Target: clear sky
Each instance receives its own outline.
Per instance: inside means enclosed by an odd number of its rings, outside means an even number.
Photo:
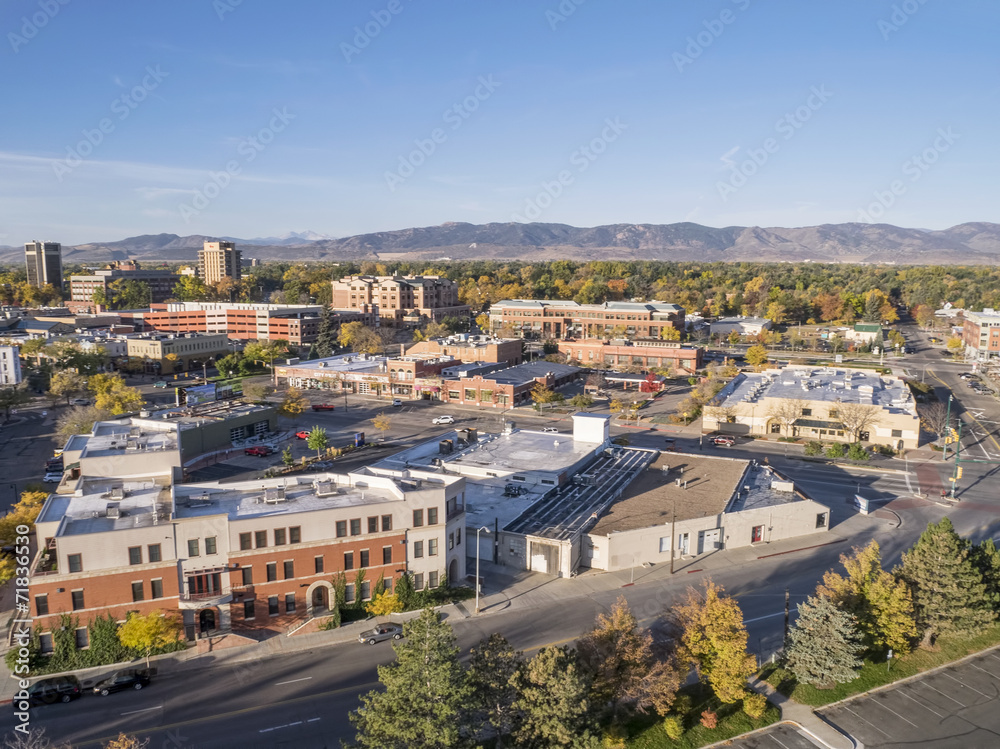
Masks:
[[[0,126],[0,245],[47,239],[72,244],[160,232],[256,237],[308,230],[335,236],[461,221],[476,223],[536,220],[586,226],[621,222],[783,226],[870,220],[935,230],[968,221],[998,221],[1000,5],[993,0],[715,0],[697,3],[657,0],[368,0],[361,2],[245,0],[6,0],[0,10],[0,89],[5,107]]]

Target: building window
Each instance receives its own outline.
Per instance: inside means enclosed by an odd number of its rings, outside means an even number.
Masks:
[[[41,616],[49,615],[49,608],[47,594],[35,595],[35,601],[36,615]]]
[[[462,542],[462,530],[460,526],[456,531],[456,546],[460,546]]]
[[[314,573],[319,574],[324,572],[324,557],[320,555],[314,558]]]
[[[382,515],[381,520],[381,526],[382,532],[387,532],[392,530],[392,515]]]
[[[384,546],[383,549],[383,559],[382,564],[387,565],[392,563],[392,546]]]
[[[52,653],[54,649],[53,644],[53,639],[52,634],[46,633],[39,636],[39,651],[43,654],[48,654]]]
[[[781,434],[781,424],[777,422],[771,424],[770,431],[773,434]]]
[[[252,598],[243,602],[243,615],[245,620],[251,620],[255,618],[255,602]]]
[[[449,533],[448,542],[448,546],[449,550],[455,549],[454,548],[455,544],[455,540],[454,533]]]
[[[336,537],[338,538],[347,537],[347,526],[346,521],[336,521]]]
[[[418,510],[413,510],[413,527],[422,527],[424,523],[424,517],[423,510],[422,509]]]
[[[252,585],[253,581],[252,576],[252,567],[248,566],[241,569],[241,581],[242,585],[247,586]]]
[[[89,636],[87,627],[80,627],[75,629],[75,644],[77,649],[86,649],[89,645]]]
[[[438,571],[432,571],[428,573],[428,588],[436,588],[438,585]]]
[[[133,602],[139,602],[144,600],[144,589],[143,582],[134,582],[131,584],[132,594],[132,598]]]
[[[413,558],[421,558],[424,556],[423,545],[423,541],[415,541],[413,544]]]
[[[269,562],[266,566],[266,582],[272,582],[277,579],[276,568],[276,562]]]
[[[803,416],[811,416],[812,414],[812,409],[810,408],[803,408],[801,412],[802,417]]]
[[[902,438],[902,430],[898,430],[894,429],[892,430],[891,431],[891,437],[894,438]]]
[[[84,594],[83,590],[75,590],[71,592],[72,608],[75,611],[85,609],[84,600]]]
[[[660,537],[659,542],[659,549],[660,553],[668,553],[670,550],[670,537]]]
[[[239,538],[240,550],[250,550],[252,547],[252,536],[250,532],[239,533]]]
[[[68,569],[70,573],[77,573],[82,572],[82,554],[70,554],[68,557]]]
[[[369,550],[365,549],[360,551],[360,566],[363,570],[370,566],[370,557]]]
[[[269,616],[275,616],[280,613],[279,609],[278,596],[268,596],[268,610]]]
[[[361,589],[360,594],[361,600],[369,600],[371,597],[370,588],[371,590],[371,581],[366,580],[361,583]]]
[[[162,579],[151,579],[151,599],[158,599],[163,597],[163,586]]]
[[[352,583],[350,583],[345,586],[345,603],[355,603],[355,585]]]
[[[294,593],[289,593],[285,595],[285,613],[294,613],[296,609],[296,601]]]
[[[267,531],[256,531],[255,534],[255,548],[262,548],[267,547]]]
[[[825,528],[827,525],[827,513],[819,513],[816,517],[816,528]]]
[[[129,561],[129,565],[137,565],[142,564],[142,551],[141,546],[128,547]]]
[[[428,540],[428,556],[436,556],[438,553],[438,540],[433,538]]]
[[[368,533],[373,534],[378,532],[378,517],[377,516],[373,517],[369,517],[367,520],[368,528]]]
[[[414,589],[418,591],[422,590],[424,587],[424,573],[416,573],[414,576],[413,585]]]
[[[346,571],[354,569],[354,556],[353,552],[344,552],[344,570]]]
[[[283,564],[283,569],[284,579],[288,580],[294,578],[294,562],[291,560],[286,560]]]
[[[361,519],[350,519],[350,528],[351,536],[356,536],[361,535]]]
[[[438,522],[438,508],[428,508],[427,513],[427,525],[436,525]]]
[[[147,547],[148,556],[148,560],[150,563],[162,561],[161,548],[161,544],[152,544]]]
[[[297,544],[301,542],[301,528],[297,526],[289,528],[289,542],[292,544]]]
[[[199,545],[199,539],[189,539],[187,543],[188,549],[188,557],[195,557],[200,556]]]
[[[217,544],[216,537],[207,537],[205,540],[205,554],[208,555],[217,554]]]
[[[286,529],[274,529],[274,545],[276,546],[285,545],[286,541]]]

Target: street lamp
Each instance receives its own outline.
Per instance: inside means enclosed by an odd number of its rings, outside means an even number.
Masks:
[[[484,531],[490,534],[490,529],[485,526],[476,529],[476,595],[475,612],[478,616],[480,610],[479,600],[480,596],[480,533]]]

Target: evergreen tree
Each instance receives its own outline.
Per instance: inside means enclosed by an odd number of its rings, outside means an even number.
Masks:
[[[857,628],[857,621],[854,616],[840,609],[825,597],[810,597],[798,607],[799,614],[794,627],[790,630],[786,651],[787,665],[799,681],[823,688],[832,688],[835,683],[845,683],[854,679],[861,664],[859,656],[861,641]]]
[[[515,704],[521,715],[521,723],[515,733],[516,745],[524,749],[551,749],[555,747],[599,747],[596,735],[596,723],[590,709],[588,697],[590,686],[578,663],[575,650],[564,647],[545,647],[525,665],[515,678],[519,696]]]
[[[986,598],[993,610],[997,612],[1000,608],[1000,552],[991,538],[987,538],[979,544],[971,547],[970,553],[973,563],[982,575],[986,590]]]
[[[460,717],[470,693],[459,659],[452,628],[440,619],[436,612],[426,608],[419,617],[404,623],[405,639],[394,644],[397,658],[393,664],[378,667],[379,679],[385,689],[372,691],[362,697],[362,706],[349,717],[357,732],[356,743],[358,747],[374,749],[434,749],[459,746],[461,742]]]
[[[962,635],[971,634],[992,622],[996,615],[986,600],[987,590],[982,575],[971,560],[967,541],[957,535],[949,518],[945,518],[936,524],[930,523],[913,548],[903,554],[902,564],[898,570],[899,577],[906,582],[912,593],[918,627],[923,631],[924,641],[929,644],[938,636]]]
[[[321,311],[320,322],[317,338],[312,347],[312,353],[315,358],[325,358],[333,355],[337,346],[337,327],[336,317],[333,313],[329,305],[324,305]]]
[[[413,587],[413,581],[410,572],[404,572],[397,581],[395,594],[399,600],[403,611],[409,610],[414,600],[415,591]]]
[[[500,749],[505,745],[504,741],[513,732],[517,713],[515,706],[518,694],[514,678],[523,665],[522,653],[514,650],[502,635],[494,633],[471,650],[468,678],[472,696],[468,706],[471,727],[480,740],[495,738],[495,748]]]

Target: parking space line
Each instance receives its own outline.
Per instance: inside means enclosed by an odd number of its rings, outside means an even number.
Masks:
[[[884,731],[874,724],[864,718],[855,711],[850,707],[844,707],[847,711],[855,715],[856,718],[869,725],[877,731],[882,734],[888,738],[892,738],[892,736]]]
[[[768,738],[774,741],[778,744],[784,749],[789,749],[787,746],[776,737],[772,735],[768,734]]]
[[[275,686],[278,686],[288,684],[295,683],[312,679],[311,675],[310,677],[306,677],[275,683]]]
[[[884,700],[880,701],[877,699],[872,700],[872,704],[879,706],[895,715],[909,724],[915,728],[920,728],[916,724],[912,722],[900,714],[884,703]]]
[[[946,672],[942,672],[941,675],[946,677],[950,679],[961,686],[962,686],[975,692],[981,696],[991,699],[985,694],[967,684],[964,683],[956,679]]]
[[[937,712],[932,708],[919,701],[914,697],[909,694],[903,689],[896,690],[896,692],[901,695],[912,701],[923,709],[930,711],[940,718],[944,718],[945,716]]]
[[[997,674],[988,671],[980,667],[973,663],[969,663],[972,667],[980,671],[990,677],[991,680],[998,680]]]
[[[958,704],[963,707],[968,707],[965,704],[942,692],[929,684],[924,680],[914,682],[914,684],[919,685],[925,686],[930,689],[936,692],[946,698]]]

